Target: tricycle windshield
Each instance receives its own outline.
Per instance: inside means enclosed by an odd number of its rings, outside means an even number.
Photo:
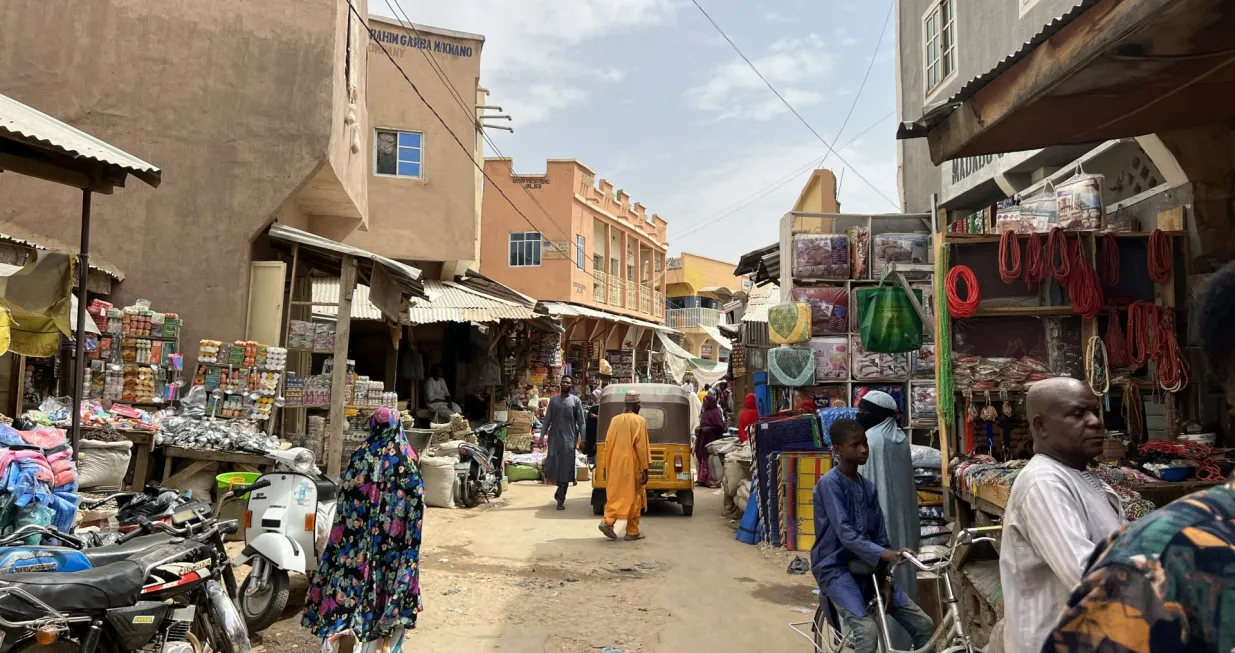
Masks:
[[[641,415],[648,421],[649,444],[690,444],[690,402],[686,391],[678,386],[666,384],[618,384],[607,386],[601,393],[597,430],[597,442],[604,442],[609,425],[613,418],[625,412],[625,399],[628,392],[632,390],[638,393],[641,399]]]

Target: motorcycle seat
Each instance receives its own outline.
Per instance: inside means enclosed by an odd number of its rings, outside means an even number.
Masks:
[[[98,568],[128,559],[144,552],[155,546],[170,543],[174,537],[165,533],[159,533],[145,536],[141,536],[122,544],[114,544],[84,549],[82,552],[90,563],[93,568]]]
[[[10,620],[27,620],[41,616],[37,608],[24,598],[12,592],[2,592],[3,588],[17,587],[62,613],[93,613],[132,605],[137,602],[146,579],[146,568],[136,561],[127,560],[86,571],[61,573],[22,573],[7,575],[0,581],[0,614]]]

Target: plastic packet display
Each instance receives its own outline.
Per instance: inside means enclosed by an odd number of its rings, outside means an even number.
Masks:
[[[851,274],[849,240],[843,234],[795,234],[793,238],[793,256],[792,271],[795,278],[804,279],[847,280]]]
[[[1101,229],[1105,220],[1105,208],[1102,192],[1105,177],[1100,174],[1081,174],[1075,176],[1056,187],[1055,193],[1058,209],[1058,227],[1068,230],[1096,230]]]
[[[809,345],[815,355],[815,383],[822,383],[838,380],[845,380],[849,378],[850,365],[849,358],[849,339],[845,337],[817,337],[810,340]]]
[[[809,304],[811,309],[812,333],[818,335],[829,333],[846,334],[849,329],[849,292],[845,287],[825,286],[816,286],[812,287],[794,287],[792,291],[793,301]]]

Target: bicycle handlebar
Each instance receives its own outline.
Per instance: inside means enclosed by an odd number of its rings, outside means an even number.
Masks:
[[[922,571],[933,571],[949,565],[959,547],[963,545],[971,545],[983,542],[996,543],[995,538],[987,536],[973,538],[973,535],[983,532],[992,532],[1003,528],[999,526],[993,527],[982,527],[963,530],[957,538],[945,556],[928,560],[924,562],[913,553],[905,552],[901,554],[902,561],[908,562]]]

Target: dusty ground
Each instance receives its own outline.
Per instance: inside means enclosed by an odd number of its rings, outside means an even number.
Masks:
[[[470,510],[429,509],[426,517],[421,574],[425,605],[416,630],[408,636],[404,650],[524,653],[586,653],[612,647],[629,653],[682,652],[811,651],[813,646],[789,629],[788,623],[810,620],[814,604],[811,577],[785,574],[793,553],[764,550],[735,541],[733,525],[720,517],[721,496],[708,489],[697,494],[695,516],[686,519],[673,504],[654,504],[642,524],[648,539],[640,542],[609,542],[600,534],[589,503],[590,483],[572,488],[566,511],[554,510],[551,487],[520,482],[488,506]],[[316,651],[321,643],[298,627],[299,609],[303,606],[304,580],[293,581],[293,603],[284,620],[253,640],[269,651]]]

